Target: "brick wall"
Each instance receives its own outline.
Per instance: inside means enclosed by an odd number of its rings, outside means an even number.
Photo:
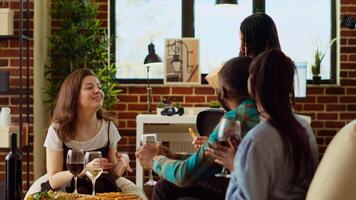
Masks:
[[[10,71],[10,92],[6,93],[0,93],[0,107],[9,106],[11,109],[12,123],[18,123],[19,119],[19,104],[18,106],[19,98],[18,92],[19,86],[19,40],[8,40],[0,39],[0,44],[1,48],[0,53],[0,71]],[[30,136],[29,140],[30,144],[30,172],[31,170],[30,178],[32,181],[33,177],[33,117],[33,41],[32,38],[29,42],[30,50],[30,73],[29,71],[30,77],[30,121]],[[18,35],[19,29],[19,0],[11,0],[11,9],[15,10],[14,23],[14,34]],[[10,149],[4,148],[0,148],[0,181],[4,181],[4,159]],[[30,32],[28,35],[31,39],[33,36],[33,0],[30,0],[30,20],[29,22]],[[23,68],[22,72],[23,76],[23,88],[25,88],[26,80],[26,73],[25,60],[26,52],[24,47],[23,55],[24,57],[23,64]],[[25,172],[26,168],[25,164],[27,159],[26,154],[23,154],[23,179],[25,184],[26,176]],[[26,112],[26,103],[25,95],[23,95],[23,122],[25,122]],[[24,31],[26,26],[26,22],[23,23]],[[25,39],[23,45],[27,45]],[[25,9],[27,4],[23,3]],[[26,16],[25,11],[22,15]],[[8,7],[7,3],[4,7]],[[26,188],[26,184],[25,186],[22,188]]]
[[[337,131],[348,122],[356,118],[356,30],[352,30],[341,28],[341,52],[340,57],[341,67],[340,71],[341,81],[341,86],[331,85],[309,85],[307,91],[308,97],[297,101],[296,111],[312,116],[312,126],[316,135],[319,147],[322,153]],[[145,85],[127,85],[121,84],[120,87],[124,91],[118,95],[120,102],[117,103],[112,111],[119,121],[120,131],[122,138],[119,144],[120,151],[129,151],[131,159],[134,160],[135,140],[136,131],[135,130],[136,124],[135,119],[136,115],[146,110],[146,89]],[[176,101],[180,102],[185,106],[206,106],[206,103],[216,98],[213,90],[207,86],[186,87],[182,86],[176,87],[160,85],[153,85],[154,102],[156,103],[164,97],[174,97]],[[9,70],[11,73],[11,87],[16,89],[18,84],[18,42],[12,40],[6,41],[1,40],[0,43],[3,47],[0,53],[0,70]],[[7,105],[11,107],[14,121],[18,120],[16,116],[18,108],[18,96],[15,92],[10,94],[0,94],[0,107]],[[341,17],[345,14],[356,17],[356,0],[341,0]],[[99,18],[103,19],[105,27],[107,23],[107,0],[97,0],[100,6]],[[4,158],[9,149],[0,149],[0,181],[4,180]],[[30,67],[31,88],[33,87],[33,43],[31,39],[30,46],[31,49],[30,54],[31,58]],[[17,0],[13,0],[11,7],[16,10],[15,21],[15,30],[17,30],[18,24],[18,5]],[[31,110],[31,115],[30,144],[33,144],[32,131],[33,111]],[[33,13],[31,13],[31,36],[32,38],[33,18]],[[128,178],[134,179],[134,174],[128,174]],[[31,108],[33,103],[32,94],[33,94],[31,89]],[[31,0],[31,12],[33,7],[33,0]]]

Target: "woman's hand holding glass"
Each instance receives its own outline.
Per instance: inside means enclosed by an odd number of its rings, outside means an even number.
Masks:
[[[142,146],[138,148],[135,154],[141,165],[144,169],[148,169],[149,171],[149,181],[144,184],[144,185],[149,186],[154,186],[156,183],[153,178],[152,172],[152,168],[153,158],[159,154],[160,145],[157,141],[157,135],[155,134],[146,134],[142,135],[141,140]]]
[[[222,177],[228,177],[230,176],[226,170],[226,168],[232,171],[233,169],[233,162],[237,147],[238,144],[241,139],[241,131],[240,122],[235,120],[223,119],[220,125],[218,135],[218,139],[217,137],[218,142],[214,144],[211,144],[207,154],[214,157],[216,162],[224,166],[222,172],[215,176]]]
[[[210,144],[206,154],[214,157],[214,161],[219,164],[223,166],[229,170],[230,172],[233,171],[234,167],[233,161],[237,150],[238,145],[240,141],[240,140],[234,137],[232,137],[228,139],[229,147],[224,146],[217,143]]]

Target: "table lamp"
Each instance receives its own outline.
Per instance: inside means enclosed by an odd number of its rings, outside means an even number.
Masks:
[[[155,47],[153,43],[151,42],[148,46],[148,50],[149,54],[145,57],[144,62],[145,66],[146,64],[147,74],[147,105],[148,103],[147,111],[148,113],[152,113],[151,106],[153,100],[152,97],[152,88],[151,88],[149,75],[150,69],[150,65],[148,64],[154,63],[161,62],[161,58],[157,55],[155,51]]]

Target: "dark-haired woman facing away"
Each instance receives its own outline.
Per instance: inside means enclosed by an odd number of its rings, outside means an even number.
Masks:
[[[291,59],[285,55],[279,50],[273,49],[265,52],[256,57],[250,67],[250,74],[248,83],[250,94],[255,101],[261,117],[261,123],[256,126],[247,133],[239,147],[234,162],[234,170],[232,174],[227,193],[226,199],[248,199],[255,200],[278,199],[305,199],[306,193],[316,168],[318,161],[318,152],[316,142],[310,126],[307,122],[293,115],[290,95],[293,91],[293,80],[295,67]]]

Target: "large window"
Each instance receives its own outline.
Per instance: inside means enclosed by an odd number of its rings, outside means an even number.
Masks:
[[[335,82],[335,53],[330,51],[329,41],[336,36],[332,21],[335,17],[334,0],[239,0],[239,5],[215,5],[215,0],[117,0],[112,2],[115,9],[114,18],[115,46],[115,56],[117,68],[117,78],[123,80],[144,80],[147,76],[143,61],[148,52],[147,45],[152,41],[155,45],[157,54],[162,58],[164,54],[164,42],[166,38],[179,38],[187,35],[184,31],[185,27],[192,27],[190,36],[200,39],[200,67],[201,73],[206,74],[226,60],[239,54],[239,27],[242,20],[247,16],[252,14],[252,10],[263,10],[274,19],[278,30],[283,51],[295,61],[308,61],[307,78],[311,78],[310,66],[313,61],[313,52],[318,46],[326,52],[321,71],[322,79]],[[152,67],[150,77],[158,79],[163,79],[163,62]],[[188,7],[182,13],[182,1],[193,2],[194,6]],[[194,16],[189,20],[183,20],[181,15]],[[255,8],[264,4],[266,8]],[[256,3],[254,9],[252,1]]]
[[[307,72],[307,78],[311,80],[312,76],[310,67],[314,60],[313,54],[317,46],[324,52],[326,53],[321,68],[321,75],[322,79],[332,79],[331,70],[332,66],[331,59],[331,49],[329,45],[332,37],[332,22],[331,24],[332,11],[331,0],[266,0],[266,11],[274,20],[277,26],[282,50],[295,61],[307,61],[308,65]]]

